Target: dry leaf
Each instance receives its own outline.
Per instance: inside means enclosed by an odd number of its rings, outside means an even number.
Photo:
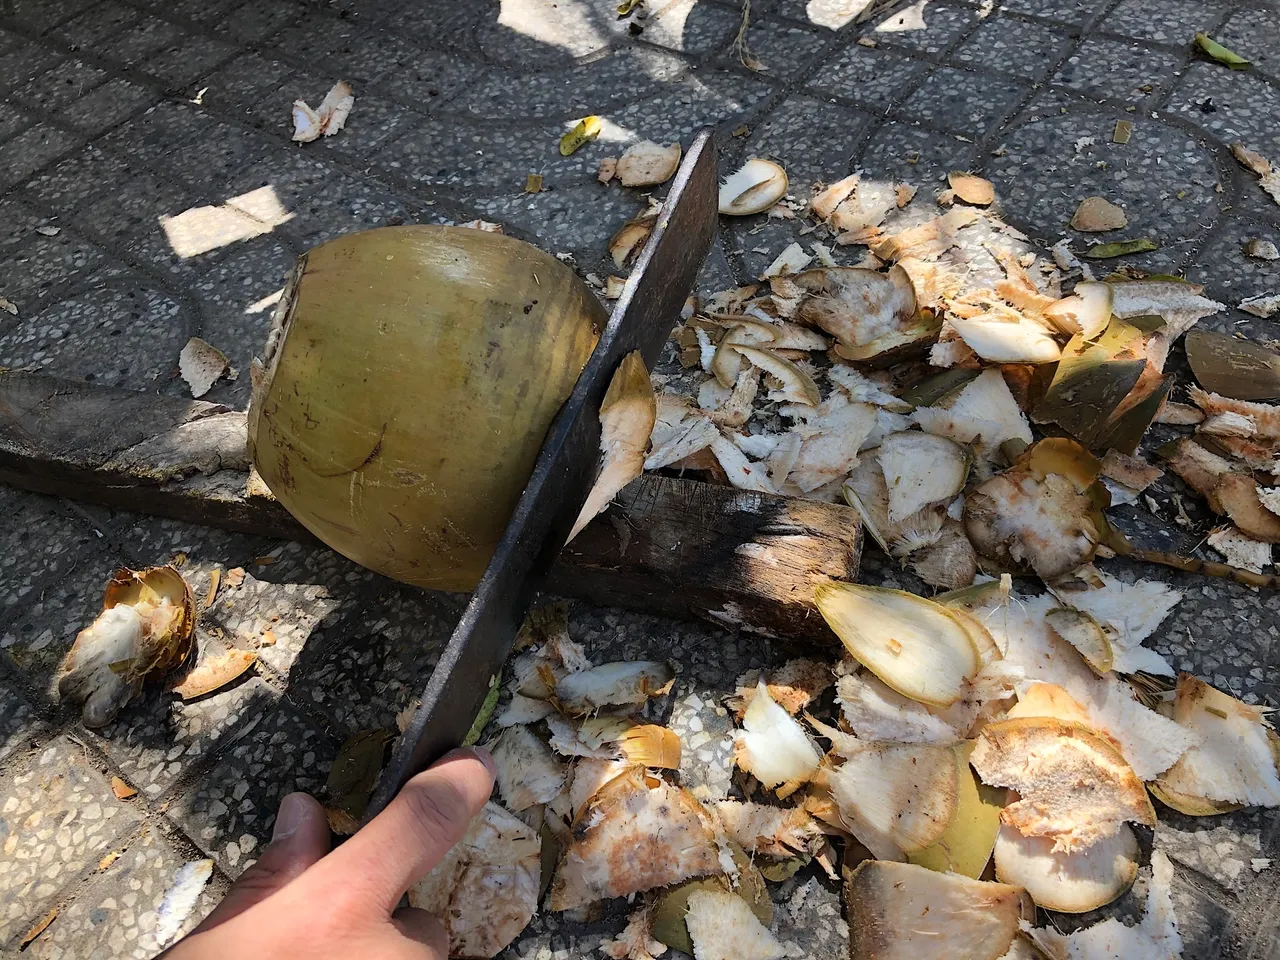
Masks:
[[[598,138],[602,128],[602,122],[599,116],[592,115],[582,119],[569,131],[563,135],[559,142],[559,150],[562,156],[567,156],[571,155],[587,143]]]
[[[1116,122],[1113,134],[1112,142],[1118,144],[1127,144],[1132,136],[1133,129],[1133,125],[1132,121],[1121,119]]]
[[[38,937],[58,916],[59,910],[55,907],[49,911],[26,932],[19,942],[19,948],[24,949]]]
[[[994,186],[991,182],[981,177],[969,173],[959,172],[950,172],[948,176],[948,182],[957,199],[969,204],[980,206],[987,206],[994,202],[995,197]]]
[[[1082,232],[1104,232],[1125,227],[1128,223],[1127,216],[1122,208],[1111,203],[1101,196],[1091,196],[1082,201],[1069,224],[1072,228]]]
[[[543,188],[543,178],[541,174],[531,173],[527,175],[524,192],[530,194],[535,194],[541,192]]]
[[[137,795],[138,790],[130,785],[122,778],[118,776],[112,776],[110,782],[113,793],[117,800],[126,801]]]
[[[192,336],[182,350],[179,359],[179,369],[182,377],[189,387],[193,397],[198,398],[206,394],[212,386],[228,369],[228,359],[223,352],[200,338]]]
[[[221,567],[214,567],[210,573],[208,590],[203,605],[205,609],[212,607],[216,599],[222,574]]]
[[[250,668],[257,659],[257,654],[247,651],[233,649],[220,656],[209,659],[192,669],[173,690],[184,700],[188,700],[205,695],[221,688],[234,681]]]
[[[97,870],[100,872],[107,869],[122,856],[122,851],[112,851],[100,859],[97,865]]]

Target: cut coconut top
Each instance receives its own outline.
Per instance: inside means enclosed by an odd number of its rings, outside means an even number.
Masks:
[[[883,859],[899,859],[905,853],[920,851],[939,840],[956,812],[959,790],[956,745],[845,742],[840,749],[844,762],[826,774],[831,794],[848,829],[875,855]]]
[[[858,452],[876,424],[877,408],[870,404],[851,403],[836,407],[830,398],[815,410],[815,415],[805,421],[801,434],[804,438],[790,472],[790,480],[804,492],[809,492],[848,475],[858,460]]]
[[[967,683],[976,675],[981,665],[978,653],[966,629],[944,607],[920,597],[900,591],[842,583],[824,583],[815,588],[815,604],[850,653],[896,692],[932,706],[947,706],[963,698]]]
[[[788,179],[784,169],[773,161],[756,158],[749,160],[740,168],[721,183],[719,190],[719,212],[724,215],[740,216],[761,213],[773,206],[785,196],[788,188]]]
[[[681,147],[679,142],[665,146],[646,140],[630,145],[615,164],[614,173],[624,187],[638,187],[659,185],[667,181],[677,170],[681,155]]]
[[[842,490],[845,500],[858,511],[867,530],[885,551],[897,556],[936,542],[941,535],[945,514],[940,508],[930,507],[905,519],[900,525],[888,519],[889,495],[883,471],[873,451],[860,459],[844,483]]]
[[[1258,437],[1273,441],[1280,441],[1280,406],[1252,401],[1237,400],[1202,390],[1198,387],[1192,385],[1188,391],[1194,403],[1210,417],[1224,413],[1234,413],[1248,418],[1254,425]]]
[[[1033,438],[1028,420],[1015,400],[999,370],[987,369],[964,385],[954,397],[944,398],[940,403],[947,411],[959,417],[970,417],[985,423],[992,422],[998,424],[1000,428],[994,435],[982,437],[984,447],[994,449],[1009,439],[1018,439],[1030,444]]]
[[[735,746],[734,757],[737,765],[754,776],[767,788],[778,788],[779,797],[788,795],[809,779],[817,769],[821,756],[802,726],[772,699],[764,683],[760,682],[743,716],[743,729],[734,733]]]
[[[987,206],[994,202],[995,198],[994,185],[988,180],[970,173],[954,171],[948,174],[948,183],[954,192],[955,198],[964,202],[978,206]]]
[[[573,843],[565,849],[551,885],[549,905],[552,910],[565,910],[598,900],[622,896],[675,883],[688,878],[722,873],[715,822],[690,793],[649,775],[640,769],[612,779],[594,795],[575,823]]]
[[[1040,908],[1063,912],[1081,913],[1100,908],[1124,894],[1132,885],[1138,874],[1140,853],[1137,838],[1127,823],[1114,835],[1098,841],[1084,849],[1068,853],[1054,851],[1054,841],[1045,837],[1024,836],[1014,827],[1002,823],[994,847],[996,876],[1001,882],[1024,888]]]
[[[1099,840],[1114,835],[1127,820],[1153,826],[1156,817],[1142,783],[1116,747],[1090,727],[1049,718],[1019,718],[986,725],[970,760],[985,783],[1014,788],[1021,798],[1005,808],[1001,819],[1025,835],[1051,837],[1056,852],[1084,849]]]
[[[1061,355],[1061,348],[1046,329],[1039,323],[993,311],[970,317],[949,316],[948,321],[959,336],[980,358],[995,363],[1023,363],[1042,364],[1057,361]]]
[[[980,881],[909,864],[867,860],[847,875],[845,897],[849,917],[850,957],[858,960],[997,960],[1005,955],[1014,941],[1025,907],[1023,891],[1010,885]]]
[[[1270,734],[1261,709],[1244,703],[1188,674],[1179,677],[1173,708],[1174,720],[1195,734],[1199,742],[1186,751],[1177,763],[1160,778],[1163,784],[1181,793],[1214,801],[1266,806],[1280,806],[1280,782],[1270,741]]]
[[[810,295],[800,305],[799,318],[821,328],[845,344],[869,349],[882,340],[897,338],[917,317],[917,306],[914,288],[907,272],[898,266],[887,273],[853,267],[812,269],[796,275],[794,281]]]

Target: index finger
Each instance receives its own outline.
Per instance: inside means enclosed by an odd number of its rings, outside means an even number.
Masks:
[[[464,835],[472,818],[485,806],[493,787],[492,759],[487,753],[468,748],[451,752],[426,771],[411,778],[382,813],[307,872],[306,881],[331,889],[344,888],[356,896],[367,898],[372,905],[390,915],[407,889],[428,873]]]

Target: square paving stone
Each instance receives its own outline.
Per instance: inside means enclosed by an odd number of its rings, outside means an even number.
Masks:
[[[266,39],[296,20],[306,11],[307,7],[292,0],[274,0],[270,3],[248,3],[236,9],[234,13],[212,26],[216,32],[244,41],[254,41]]]
[[[315,143],[316,152],[330,152],[350,154],[357,158],[364,158],[373,154],[381,145],[408,128],[423,122],[423,118],[403,104],[376,94],[357,96],[356,106],[339,136],[325,137]]]
[[[960,70],[948,66],[936,69],[898,109],[905,119],[927,121],[949,131],[963,134],[975,141],[997,127],[1005,115],[1010,112],[1027,89],[1019,82]]]
[[[1036,23],[1001,17],[986,19],[974,32],[969,35],[952,55],[954,59],[973,64],[980,68],[988,68],[1014,74],[1029,79],[1040,79],[1067,50],[1071,41],[1065,34]]]
[[[68,43],[78,50],[92,50],[100,43],[140,19],[141,15],[137,9],[112,0],[96,0],[86,11],[54,28],[50,33]]]
[[[274,150],[262,160],[240,171],[225,182],[224,191],[227,199],[255,193],[265,188],[269,188],[277,203],[287,212],[292,214],[307,196],[324,189],[326,182],[338,173],[329,158],[295,150],[285,151]]]
[[[77,893],[73,901],[59,912],[55,922],[28,948],[26,955],[36,960],[150,960],[162,948],[156,939],[158,911],[164,897],[187,858],[155,827],[145,827],[138,838],[130,840],[119,857],[94,876],[88,886]],[[214,909],[223,891],[215,880],[204,887],[191,912],[176,933],[180,937],[188,933]]]
[[[167,176],[181,181],[219,201],[227,199],[221,195],[226,182],[261,160],[273,149],[279,149],[279,145],[260,132],[235,124],[213,121],[166,158],[162,168]]]
[[[295,71],[294,67],[256,52],[248,52],[240,55],[218,67],[198,81],[198,87],[207,87],[203,101],[212,107],[225,109],[237,116],[245,115],[270,92],[283,89]]]
[[[39,235],[35,231],[38,226],[47,225],[50,221],[14,198],[0,199],[0,221],[6,224],[7,230],[0,236],[0,254],[12,253],[13,249]]]
[[[306,249],[343,234],[397,222],[416,222],[415,206],[384,188],[342,174],[329,179],[324,190],[313,194],[298,204],[294,218],[278,228],[283,234]]]
[[[205,37],[191,36],[182,39],[179,43],[155,53],[137,65],[138,69],[156,78],[170,88],[182,88],[232,56],[237,48],[229,43]]]
[[[919,193],[907,209],[911,209],[922,203],[932,204],[936,193],[943,188],[946,175],[949,171],[969,169],[974,152],[973,145],[958,140],[954,137],[901,121],[883,123],[872,132],[869,143],[856,165],[872,178],[912,184],[919,188]]]
[[[102,137],[99,142],[102,147],[128,157],[132,161],[150,165],[161,171],[170,157],[217,125],[216,119],[195,105],[166,100]]]
[[[665,4],[643,21],[642,39],[646,42],[695,56],[703,55],[722,48],[736,34],[741,22],[741,13],[731,8],[698,0],[676,0]]]
[[[325,631],[329,634],[320,657],[313,657],[309,648],[290,673],[290,695],[297,703],[335,722],[344,736],[361,729],[394,726],[396,714],[409,706],[422,691],[465,606],[465,596],[433,593],[410,587],[396,586],[372,600],[353,607],[349,615]]]
[[[76,137],[47,123],[40,123],[27,129],[0,146],[0,187],[10,186],[24,179],[76,145]]]
[[[175,216],[198,202],[194,191],[174,183],[170,179],[145,170],[133,168],[122,176],[120,185],[103,190],[98,197],[82,206],[75,220],[86,229],[109,243],[157,231],[162,218]]]
[[[394,35],[381,34],[353,20],[336,18],[319,11],[307,13],[298,23],[283,30],[273,39],[272,45],[296,61],[309,64],[335,63],[343,67],[345,77],[354,83],[375,81],[392,69],[402,53],[397,47],[402,41]]]
[[[1222,17],[1226,5],[1214,0],[1167,0],[1155,6],[1142,0],[1124,0],[1097,25],[1099,29],[1127,36],[1181,46],[1190,43],[1196,32],[1211,29]]]
[[[69,215],[79,208],[85,200],[99,191],[105,183],[126,178],[129,170],[128,162],[91,144],[54,165],[28,182],[23,191],[40,200],[63,216]]]
[[[852,171],[851,158],[871,123],[872,117],[853,108],[824,102],[812,97],[795,95],[784,101],[767,120],[754,130],[749,139],[753,155],[777,157],[788,172],[790,191],[798,197],[807,198],[809,185],[818,181],[832,182]]]
[[[1004,0],[1000,5],[1002,12],[1024,15],[1031,15],[1044,19],[1072,25],[1078,24],[1091,18],[1101,9],[1108,4],[1109,0],[1074,0],[1067,2],[1060,0]]]
[[[480,82],[486,72],[479,66],[451,53],[427,49],[417,49],[400,61],[380,82],[379,86],[400,99],[407,101],[419,111],[425,111],[448,101],[459,92]]]
[[[1207,294],[1229,305],[1229,311],[1201,320],[1199,326],[1229,333],[1241,333],[1253,339],[1270,339],[1275,337],[1275,321],[1253,317],[1235,308],[1242,299],[1275,293],[1280,279],[1280,265],[1273,261],[1264,261],[1244,255],[1243,246],[1248,240],[1259,239],[1280,245],[1280,226],[1239,218],[1232,218],[1218,228],[1215,235],[1187,269],[1187,278],[1205,284]]]
[[[139,820],[136,806],[116,801],[105,776],[91,765],[81,747],[62,737],[0,780],[0,888],[0,944],[9,944],[48,909],[63,888],[98,860],[117,838],[134,830]]]
[[[0,624],[20,615],[23,606],[34,601],[42,585],[52,577],[73,565],[79,556],[92,549],[97,540],[88,525],[68,513],[56,499],[0,486],[0,515],[6,519],[0,530]]]
[[[0,266],[0,275],[5,276],[5,285],[10,297],[22,308],[23,316],[28,317],[42,308],[60,285],[76,279],[85,279],[92,273],[103,268],[109,262],[105,253],[98,247],[72,234],[66,229],[54,237],[38,236],[15,248]]]
[[[209,26],[213,26],[238,13],[239,9],[246,6],[246,0],[174,0],[165,4],[165,10],[169,15],[194,21]]]
[[[112,127],[145,107],[157,102],[160,95],[150,89],[120,78],[113,78],[89,94],[76,100],[61,111],[58,118],[88,136],[95,136]]]
[[[0,668],[0,765],[48,735],[49,727],[16,688],[16,682],[4,669]]]
[[[89,6],[93,0],[11,0],[6,4],[5,11],[6,15],[40,33],[45,32]]]
[[[0,103],[0,142],[9,139],[23,130],[38,122],[38,118],[33,114],[6,103]]]
[[[1280,91],[1262,79],[1248,76],[1242,71],[1224,71],[1219,65],[1196,62],[1190,66],[1170,97],[1167,109],[1203,129],[1224,142],[1244,141],[1249,147],[1269,157],[1280,155],[1280,124],[1275,123],[1275,117],[1280,116]],[[1212,101],[1213,112],[1206,112],[1203,105],[1207,99]]]
[[[828,41],[829,35],[817,30],[810,30],[776,21],[764,20],[752,24],[747,35],[747,48],[760,65],[760,72],[767,76],[788,79],[802,75],[810,62]],[[737,56],[730,48],[721,58],[733,61],[737,60]]]
[[[158,685],[147,686],[113,723],[96,731],[78,730],[80,739],[92,739],[121,771],[127,781],[151,800],[160,797],[223,742],[237,737],[254,718],[268,712],[277,699],[277,693],[249,671],[243,680],[196,700],[184,702]],[[223,648],[216,644],[201,643],[201,657],[218,656]]]
[[[905,94],[908,89],[926,73],[930,66],[894,51],[867,48],[856,44],[850,44],[817,71],[809,83],[811,89],[855,100],[879,109],[885,109]]]
[[[13,93],[12,99],[26,107],[48,113],[89,92],[103,82],[107,75],[104,71],[78,60],[68,59],[53,66]]]
[[[968,7],[917,2],[903,8],[896,8],[864,32],[878,42],[938,54],[950,47],[971,27],[979,20],[978,11]]]
[[[338,745],[286,703],[260,718],[254,727],[225,751],[221,760],[170,806],[168,814],[232,879],[248,868],[268,842],[280,800],[289,792],[304,791],[316,795],[323,787]]]
[[[1251,61],[1251,70],[1269,73],[1273,77],[1280,76],[1280,11],[1272,7],[1260,7],[1256,9],[1241,9],[1231,15],[1227,22],[1215,32],[1214,38],[1227,47]]]
[[[0,84],[9,88],[17,88],[33,80],[48,68],[64,58],[52,49],[22,37],[13,48],[0,55]]]
[[[157,52],[174,46],[187,39],[187,35],[179,26],[154,17],[146,16],[140,21],[130,25],[115,35],[105,47],[103,53],[108,59],[131,66],[136,66]]]
[[[1054,82],[1065,85],[1096,99],[1109,98],[1138,103],[1148,100],[1169,87],[1182,60],[1179,55],[1130,41],[1092,37],[1086,39],[1055,75]]]
[[[151,288],[109,286],[77,293],[21,321],[0,336],[0,365],[15,367],[31,366],[51,375],[83,379],[91,376],[96,382],[138,390],[161,388],[167,392],[186,393],[185,385],[169,380],[182,347],[189,337],[194,317],[167,293]]]

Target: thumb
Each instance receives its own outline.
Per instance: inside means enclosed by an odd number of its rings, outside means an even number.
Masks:
[[[235,881],[224,899],[194,932],[204,932],[226,922],[280,890],[327,854],[330,847],[330,833],[324,809],[315,799],[304,793],[291,793],[283,799],[274,824],[272,841],[261,857]]]

